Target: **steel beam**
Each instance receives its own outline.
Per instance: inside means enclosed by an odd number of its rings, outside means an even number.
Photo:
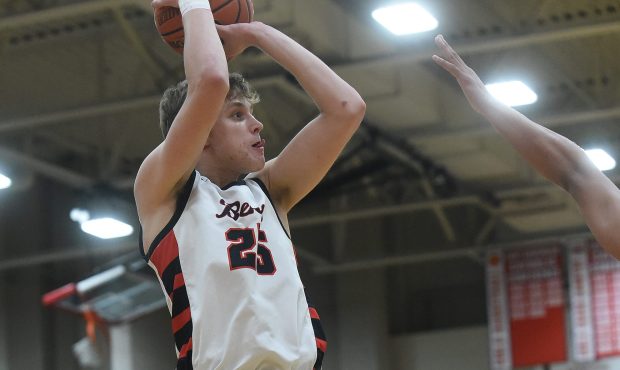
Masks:
[[[75,188],[86,188],[92,186],[95,182],[90,178],[51,163],[46,162],[5,148],[0,148],[0,157],[2,160],[6,160],[18,163],[29,169],[60,182]]]
[[[362,260],[330,265],[316,266],[313,271],[319,275],[326,274],[342,273],[354,271],[362,271],[388,267],[418,264],[426,262],[447,260],[463,258],[480,258],[479,253],[491,249],[522,248],[531,247],[542,244],[556,243],[560,243],[572,240],[590,238],[592,237],[590,233],[576,233],[557,237],[536,238],[507,243],[488,244],[482,247],[476,245],[447,251],[420,253],[398,256]]]
[[[7,31],[38,24],[50,22],[50,20],[59,19],[104,11],[125,6],[132,6],[151,11],[150,5],[148,1],[134,0],[95,0],[97,1],[78,2],[71,4],[44,9],[22,14],[10,16],[4,18],[0,20],[0,33]]]

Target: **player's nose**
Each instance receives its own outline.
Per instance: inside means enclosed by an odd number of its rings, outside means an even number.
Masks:
[[[251,122],[251,129],[252,133],[257,133],[261,132],[263,128],[263,124],[258,120],[256,118],[252,117]]]

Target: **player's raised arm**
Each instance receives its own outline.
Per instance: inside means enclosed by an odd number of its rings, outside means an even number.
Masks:
[[[520,113],[496,100],[489,94],[484,85],[475,72],[465,64],[458,54],[452,49],[442,36],[437,36],[435,40],[441,54],[432,56],[435,62],[455,77],[473,109],[487,119],[502,136],[507,139],[525,160],[542,175],[570,193],[577,202],[586,222],[597,240],[605,249],[617,258],[620,258],[620,195],[620,191],[602,172],[597,169],[580,147],[568,139],[530,120]]]
[[[178,4],[181,10],[185,35],[184,58],[185,73],[188,87],[185,100],[174,120],[164,141],[152,152],[147,156],[138,173],[135,185],[135,193],[139,211],[149,212],[163,203],[176,198],[176,193],[189,177],[195,168],[211,130],[220,112],[228,91],[228,71],[225,55],[215,27],[215,23],[207,0],[179,0]],[[177,0],[155,0],[152,4],[154,8],[165,6],[177,6]],[[159,109],[165,109],[164,102]]]
[[[224,41],[227,54],[232,58],[236,52],[236,39],[250,37],[249,43],[259,48],[295,76],[303,88],[314,101],[320,112],[316,118],[304,127],[276,158],[267,163],[266,168],[257,174],[267,185],[274,199],[282,211],[286,212],[316,186],[324,176],[362,121],[365,111],[365,103],[357,92],[318,58],[289,37],[271,27],[258,22],[254,22],[248,25],[243,24],[219,27],[219,31]]]

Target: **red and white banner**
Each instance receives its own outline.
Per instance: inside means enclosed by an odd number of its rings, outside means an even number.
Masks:
[[[507,295],[505,277],[503,255],[501,251],[488,251],[486,269],[488,323],[489,327],[490,355],[490,366],[491,370],[508,370],[512,369],[512,363],[510,345],[510,332],[508,324],[508,320]]]
[[[607,357],[620,355],[620,263],[608,254],[599,246],[595,242],[591,242],[589,246],[590,261],[589,270],[591,282],[592,297],[591,301],[592,305],[597,358]]]
[[[559,245],[550,247],[521,249],[506,252],[506,274],[508,283],[513,366],[518,367],[559,362],[565,362],[567,358],[567,350],[564,291],[562,278],[563,274],[562,254]]]
[[[587,362],[595,360],[595,345],[592,318],[591,291],[591,284],[589,267],[590,253],[588,246],[582,244],[569,247],[568,259],[569,281],[570,318],[572,330],[572,338],[571,342],[572,360],[579,362]]]
[[[490,251],[487,257],[487,301],[488,305],[491,370],[509,369],[534,365],[562,362],[567,361],[567,347],[564,287],[563,280],[563,260],[560,246],[552,246],[504,251],[498,250]]]
[[[570,294],[571,306],[572,342],[573,360],[578,361],[588,361],[620,355],[620,263],[608,254],[595,242],[590,240],[581,242],[569,248]]]

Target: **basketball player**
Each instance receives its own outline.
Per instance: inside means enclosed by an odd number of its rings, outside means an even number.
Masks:
[[[455,77],[473,109],[487,119],[490,123],[503,137],[507,139],[523,158],[533,166],[540,174],[570,193],[576,201],[587,224],[601,246],[616,258],[620,258],[620,191],[590,160],[581,148],[568,139],[530,120],[515,110],[494,99],[487,90],[475,72],[467,66],[441,35],[434,38],[442,56],[434,55],[433,60]]]
[[[366,105],[357,92],[315,56],[291,39],[273,28],[258,22],[217,27],[206,0],[154,0],[153,7],[180,6],[185,33],[184,60],[186,80],[165,92],[160,105],[160,119],[165,138],[146,158],[139,169],[134,190],[141,226],[141,251],[159,278],[170,311],[178,358],[177,369],[231,370],[236,369],[318,369],[326,343],[320,331],[312,332],[318,316],[307,304],[290,237],[287,214],[323,177],[360,124]],[[227,61],[251,46],[259,48],[292,74],[315,102],[320,113],[298,133],[277,157],[265,163],[262,124],[251,113],[257,97],[242,77],[228,72]]]

